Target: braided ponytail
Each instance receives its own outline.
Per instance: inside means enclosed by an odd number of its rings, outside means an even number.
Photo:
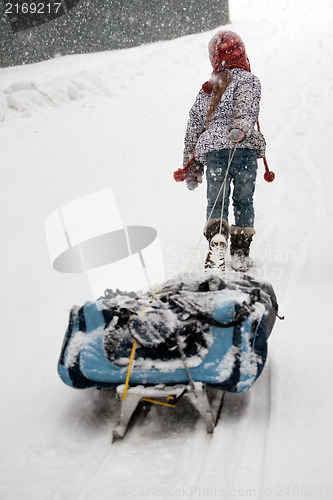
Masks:
[[[210,119],[216,110],[220,102],[225,91],[232,80],[232,76],[230,72],[226,70],[224,70],[217,74],[217,75],[214,79],[214,84],[211,95],[210,101],[207,112],[206,119],[206,124],[208,125]]]

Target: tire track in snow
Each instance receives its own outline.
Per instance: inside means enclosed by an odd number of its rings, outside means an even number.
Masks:
[[[95,472],[80,493],[76,500],[91,500],[97,498],[101,500],[125,496],[133,498],[145,495],[156,496],[160,498],[170,498],[170,492],[183,491],[188,491],[189,486],[194,482],[208,453],[211,437],[206,434],[205,424],[194,409],[186,402],[180,402],[179,408],[173,409],[152,407],[147,416],[138,415],[133,426],[122,440],[113,444],[98,466]],[[111,439],[109,434],[105,439]]]
[[[201,472],[208,459],[213,436],[212,434],[207,434],[204,423],[200,421],[200,425],[197,425],[192,438],[187,449],[186,457],[189,459],[186,464],[185,470],[182,470],[177,481],[170,481],[170,483],[166,485],[165,492],[163,499],[167,500],[176,495],[186,497],[194,498],[194,496],[200,487],[200,480]],[[183,462],[182,454],[181,453],[178,459],[178,463]],[[186,443],[184,443],[183,448],[186,448]],[[177,495],[179,491],[182,495]]]
[[[255,493],[255,498],[259,499],[261,494],[263,481],[263,465],[265,461],[266,449],[266,439],[269,426],[270,410],[270,387],[271,379],[269,363],[267,363],[265,370],[252,389],[246,393],[240,394],[225,394],[224,404],[219,421],[206,452],[200,463],[201,469],[197,468],[197,475],[192,477],[193,494],[191,498],[199,500],[203,495],[210,496],[214,495],[229,499],[235,498],[235,491]]]
[[[239,460],[235,478],[235,485],[243,491],[249,490],[254,491],[257,499],[262,498],[262,493],[264,486],[264,467],[267,448],[267,436],[269,432],[269,428],[271,409],[271,373],[269,359],[264,371],[251,390],[247,418],[247,429],[244,438],[243,449]]]
[[[113,496],[128,496],[133,498],[145,495],[157,496],[165,500],[176,495],[201,499],[203,492],[211,492],[213,488],[226,492],[225,498],[233,498],[233,488],[253,489],[260,492],[262,481],[262,465],[265,459],[266,434],[269,422],[270,404],[270,371],[267,365],[265,371],[249,393],[240,395],[226,394],[220,419],[213,435],[207,435],[204,422],[189,405],[183,405],[175,415],[168,409],[153,407],[149,415],[144,419],[139,418],[124,439],[111,446],[99,467],[76,500],[108,499]]]
[[[77,498],[77,500],[86,500],[92,491],[95,484],[107,466],[112,456],[113,452],[114,451],[110,449],[107,453],[104,459],[97,469]]]

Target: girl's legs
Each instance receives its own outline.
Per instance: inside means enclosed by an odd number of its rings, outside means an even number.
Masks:
[[[255,185],[257,173],[257,161],[255,152],[253,150],[245,149],[237,149],[235,153],[234,160],[231,166],[234,184],[233,195],[233,203],[235,223],[236,227],[243,227],[254,228],[254,213],[253,198],[255,189]]]
[[[217,150],[208,154],[206,175],[207,179],[207,208],[206,217],[208,221],[204,229],[204,233],[209,242],[209,248],[205,264],[205,270],[217,269],[221,271],[225,270],[225,255],[229,232],[229,226],[227,222],[228,216],[228,209],[230,193],[231,174],[226,175],[229,157],[229,150]],[[224,202],[222,207],[223,197]]]
[[[255,150],[237,148],[235,152],[226,180],[224,204],[222,218],[228,222],[230,190],[231,179],[234,183],[233,196],[233,201],[235,225],[241,227],[254,227],[254,213],[253,200],[257,171],[257,162]],[[214,209],[213,207],[220,189],[225,177],[229,159],[229,150],[217,150],[209,153],[207,159],[207,170],[206,174],[207,182],[207,201],[206,220],[211,219],[217,219],[221,218],[223,194],[224,188],[223,186]]]
[[[253,263],[249,256],[250,251],[250,247],[254,233],[254,214],[253,199],[257,170],[257,161],[255,152],[248,149],[238,149],[235,163],[233,165],[233,179],[234,183],[233,196],[233,204],[234,210],[235,226],[231,227],[231,243],[230,248],[232,268],[237,271],[246,272]]]
[[[221,216],[224,185],[221,190],[224,178],[226,181],[222,218],[224,222],[222,234],[228,239],[229,228],[227,222],[231,180],[233,180],[233,202],[235,226],[231,227],[231,247],[232,267],[236,270],[246,272],[251,264],[249,252],[252,237],[255,232],[253,228],[254,224],[254,214],[253,199],[257,170],[257,161],[255,151],[237,148],[234,152],[234,156],[226,179],[225,179],[229,158],[229,150],[220,150],[209,153],[207,160],[207,222],[205,229],[205,235],[210,243],[210,248],[206,261],[205,268],[216,267],[211,255],[217,249],[211,248],[214,244],[221,245],[222,243],[212,241],[213,235],[221,231]],[[224,256],[226,245],[221,249],[222,259],[218,267],[224,269]],[[213,206],[218,195],[218,200]]]
[[[229,157],[229,150],[217,150],[209,153],[207,159],[207,169],[206,173],[207,185],[207,201],[206,220],[219,219],[221,218],[222,208],[222,204],[224,189],[224,185],[221,190],[222,184],[225,178]],[[226,180],[223,211],[222,218],[226,221],[228,221],[228,212],[230,193],[231,172],[230,169]],[[219,197],[214,208],[214,206],[217,196]],[[218,194],[221,189],[219,196]]]

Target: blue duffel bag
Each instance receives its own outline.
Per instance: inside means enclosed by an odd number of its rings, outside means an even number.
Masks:
[[[267,356],[267,340],[274,325],[278,310],[275,294],[270,284],[258,282],[248,276],[235,277],[227,282],[214,275],[202,281],[172,280],[159,287],[154,293],[145,292],[139,293],[107,290],[104,296],[94,302],[87,302],[81,307],[72,307],[58,365],[58,371],[61,378],[67,385],[80,389],[92,387],[109,388],[124,384],[127,377],[134,343],[136,347],[130,374],[130,385],[171,385],[198,382],[230,392],[239,393],[251,387],[263,370]]]

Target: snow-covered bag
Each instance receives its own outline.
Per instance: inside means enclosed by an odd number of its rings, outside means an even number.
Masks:
[[[87,302],[81,307],[72,307],[58,365],[58,371],[61,378],[67,385],[81,389],[91,387],[108,388],[123,384],[126,379],[133,342],[136,342],[135,356],[130,375],[130,385],[183,384],[192,381],[214,386],[225,391],[239,393],[251,387],[263,370],[267,356],[267,341],[275,321],[278,308],[276,298],[271,284],[257,282],[247,275],[227,282],[217,277],[212,277],[200,282],[176,280],[167,282],[152,294],[145,292],[139,293],[108,290],[103,297],[94,302]]]

